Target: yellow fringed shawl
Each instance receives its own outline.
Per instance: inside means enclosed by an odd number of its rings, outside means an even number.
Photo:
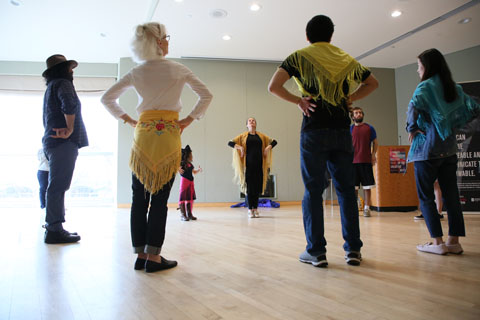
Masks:
[[[129,165],[132,171],[149,193],[154,194],[160,190],[166,183],[170,181],[177,171],[181,160],[181,147],[180,130],[176,120],[178,120],[178,112],[161,110],[149,110],[142,113],[135,129],[134,138]]]
[[[242,146],[244,150],[244,155],[242,158],[240,155],[240,151],[234,148],[233,151],[233,157],[232,166],[234,169],[235,174],[234,178],[234,182],[239,185],[242,192],[246,194],[246,183],[245,179],[246,161],[246,156],[247,150],[246,143],[248,136],[248,131],[239,135],[232,140],[236,144]],[[265,190],[266,185],[268,177],[269,169],[271,168],[272,160],[272,149],[270,149],[266,157],[264,155],[262,163],[263,175],[262,195]],[[262,142],[262,154],[265,149],[273,140],[269,137],[257,131],[255,132],[260,138]]]
[[[307,47],[297,51],[292,57],[296,61],[292,61],[298,68],[301,80],[295,77],[294,79],[303,95],[313,97],[316,101],[320,95],[323,100],[334,106],[340,105],[347,97],[343,90],[343,84],[346,80],[351,92],[356,88],[364,72],[368,70],[359,63],[352,57],[341,49],[326,42],[316,42]],[[307,91],[304,87],[319,89],[313,93]]]

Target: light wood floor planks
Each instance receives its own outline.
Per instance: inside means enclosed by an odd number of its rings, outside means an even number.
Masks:
[[[131,252],[128,209],[94,208],[72,208],[68,210],[66,229],[81,233],[81,243],[70,245],[44,245],[43,240],[43,212],[36,209],[3,209],[0,215],[3,227],[0,236],[2,252],[0,260],[0,319],[249,319],[480,319],[480,215],[465,215],[467,237],[462,239],[465,255],[440,256],[416,252],[415,245],[427,241],[429,237],[423,221],[412,221],[416,212],[402,213],[373,213],[371,218],[360,217],[364,260],[360,267],[348,266],[344,261],[338,207],[326,206],[325,218],[329,268],[321,269],[298,262],[298,256],[305,246],[300,206],[286,206],[279,209],[262,209],[260,219],[247,219],[246,209],[231,209],[227,207],[195,207],[199,221],[181,222],[177,211],[170,209],[163,255],[180,263],[176,269],[153,274],[133,270],[134,256]],[[443,221],[444,233],[449,232]]]

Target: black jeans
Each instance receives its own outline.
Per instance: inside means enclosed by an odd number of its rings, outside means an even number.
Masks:
[[[438,180],[442,194],[443,202],[447,210],[449,230],[448,236],[465,236],[465,229],[463,215],[460,203],[456,172],[457,168],[457,156],[454,155],[447,158],[444,158],[414,162],[415,176],[418,196],[420,201],[420,208],[431,237],[434,238],[443,236],[442,228],[435,202],[434,189],[434,183],[437,178]]]
[[[175,177],[165,184],[161,190],[152,195],[146,190],[141,182],[132,173],[132,190],[131,223],[131,235],[133,248],[135,253],[145,253],[159,255],[164,241],[168,208],[167,203],[169,196]]]

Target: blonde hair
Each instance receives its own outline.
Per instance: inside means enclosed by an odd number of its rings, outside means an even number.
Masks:
[[[157,39],[162,39],[166,34],[166,27],[162,24],[155,22],[152,22],[136,26],[134,37],[132,41],[132,50],[136,58],[140,61],[144,61],[153,59],[164,56],[163,51],[159,47],[157,43]]]

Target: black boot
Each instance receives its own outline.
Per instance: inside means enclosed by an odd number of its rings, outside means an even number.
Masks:
[[[181,214],[181,220],[184,221],[188,221],[189,219],[186,214],[185,205],[185,203],[181,203],[179,207]]]
[[[187,203],[187,211],[188,219],[192,220],[196,220],[198,219],[194,216],[193,215],[191,208],[191,204],[189,203]]]

